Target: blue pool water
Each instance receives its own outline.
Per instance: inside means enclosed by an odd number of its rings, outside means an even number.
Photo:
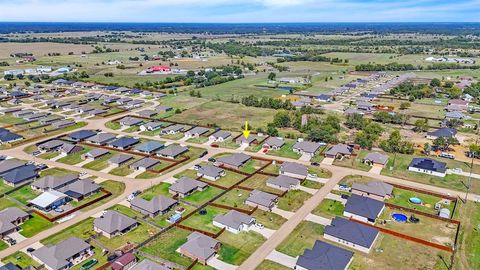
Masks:
[[[416,197],[413,197],[409,199],[410,202],[416,204],[421,204],[422,202],[422,200]]]
[[[395,221],[400,222],[406,222],[408,218],[407,217],[406,215],[398,213],[394,213],[393,215],[392,213],[392,217]]]

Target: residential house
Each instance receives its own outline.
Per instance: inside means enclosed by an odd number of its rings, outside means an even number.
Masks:
[[[330,158],[334,158],[334,159],[338,158],[341,159],[344,157],[350,157],[353,153],[353,147],[349,146],[345,144],[337,144],[333,146],[332,146],[329,150],[325,152],[325,157]]]
[[[114,261],[109,267],[113,270],[121,270],[136,269],[140,270],[142,268],[137,268],[140,263],[136,265],[137,260],[136,256],[131,253],[132,252],[127,252]],[[163,266],[158,265],[158,268],[152,267],[148,267],[142,270],[165,270],[161,268]],[[144,261],[148,261],[146,258],[145,260],[141,262],[142,264]]]
[[[124,150],[125,150],[140,142],[140,140],[138,139],[126,136],[124,137],[122,137],[114,141],[110,142],[109,141],[109,146],[113,148]]]
[[[225,170],[216,166],[210,165],[201,165],[197,170],[197,176],[200,177],[213,181],[216,181],[222,177],[226,175]]]
[[[133,157],[129,155],[120,154],[116,154],[118,155],[115,155],[111,158],[108,161],[109,165],[115,165],[115,167],[119,167],[131,160],[133,159]]]
[[[12,132],[4,128],[0,128],[0,144],[9,143],[11,143],[22,140],[23,138],[24,137],[20,135]]]
[[[256,142],[258,142],[257,137],[256,135],[249,135],[247,139],[244,135],[240,135],[235,139],[235,143],[241,145],[248,146]]]
[[[318,143],[313,142],[309,141],[297,141],[293,146],[293,151],[302,155],[306,154],[312,157],[316,154],[319,149],[321,145]]]
[[[149,201],[139,197],[134,198],[130,203],[130,207],[134,210],[138,211],[145,215],[149,215],[152,218],[160,214],[164,214],[177,205],[178,203],[177,201],[162,195],[160,195],[153,198]]]
[[[65,156],[71,154],[77,153],[83,150],[83,147],[81,146],[76,145],[69,143],[64,143],[58,150],[61,154]]]
[[[308,169],[305,165],[293,162],[285,162],[280,166],[279,173],[279,174],[296,178],[303,179],[307,178],[308,174]]]
[[[469,103],[467,101],[460,99],[452,99],[448,101],[447,106],[445,109],[448,111],[467,111]]]
[[[300,180],[284,175],[279,175],[279,176],[271,178],[268,179],[266,183],[267,186],[285,191],[296,189],[298,188],[300,184]]]
[[[455,137],[457,133],[457,130],[453,128],[441,128],[431,132],[427,132],[426,138],[429,139],[434,140],[437,138],[443,137],[446,138]]]
[[[208,236],[202,234],[198,232],[192,232],[187,238],[187,242],[180,246],[179,250],[181,254],[194,260],[198,260],[199,263],[206,265],[208,260],[211,258],[219,251],[221,243],[218,241]]]
[[[353,261],[353,257],[354,253],[350,251],[336,246],[320,240],[316,240],[314,245],[312,249],[305,249],[303,254],[298,257],[296,264],[294,269],[299,270],[347,270]]]
[[[68,119],[64,120],[63,120],[55,122],[51,124],[54,128],[58,129],[62,129],[76,124],[77,123],[73,120]]]
[[[237,153],[239,154],[235,154],[227,156],[223,156],[217,159],[216,164],[217,165],[219,166],[223,166],[229,168],[238,169],[247,163],[251,158],[250,156],[242,153]]]
[[[150,141],[137,145],[134,149],[134,151],[141,152],[139,153],[151,154],[163,148],[164,146],[165,145],[161,143],[156,141]]]
[[[256,222],[255,218],[243,213],[239,212],[235,210],[230,210],[229,212],[215,216],[213,220],[213,225],[223,229],[224,227],[228,231],[237,234],[243,231],[249,231],[250,229]]]
[[[31,253],[33,259],[39,263],[44,265],[46,269],[51,270],[65,270],[71,268],[76,265],[80,263],[93,255],[93,252],[91,246],[83,240],[79,238],[75,237],[71,237],[67,239],[60,242],[56,245],[46,245],[36,250]]]
[[[222,142],[226,141],[230,136],[231,138],[231,133],[226,131],[224,131],[220,130],[209,136],[209,140],[215,142]]]
[[[324,238],[339,244],[345,245],[356,250],[366,253],[370,252],[375,242],[379,235],[379,230],[375,228],[339,217],[335,217],[332,221],[331,224],[326,226],[324,232]]]
[[[36,208],[42,211],[47,212],[48,212],[55,208],[60,207],[65,204],[66,204],[68,200],[68,196],[58,191],[54,190],[50,190],[41,194],[32,200],[30,202],[31,205]]]
[[[374,224],[377,217],[378,218],[385,208],[385,205],[383,201],[376,200],[366,196],[361,196],[356,194],[352,194],[348,199],[344,210],[343,215],[348,218],[358,220],[367,223]]]
[[[134,229],[138,226],[138,222],[136,220],[116,211],[105,211],[102,216],[95,219],[93,224],[95,232],[100,233],[104,236],[108,238],[112,238],[116,236],[125,234]]]
[[[104,145],[113,140],[116,138],[116,135],[111,133],[99,133],[86,139],[87,142],[94,144],[100,145]]]
[[[120,120],[119,121],[120,125],[125,128],[130,127],[141,125],[144,121],[141,119],[133,117],[125,117]]]
[[[0,175],[3,175],[18,168],[25,166],[27,164],[23,161],[22,161],[15,159],[7,159],[3,161],[0,161]]]
[[[188,150],[188,148],[189,147],[172,144],[158,151],[157,154],[160,156],[172,159],[174,159],[181,155],[182,154],[186,153]]]
[[[413,159],[409,165],[408,170],[410,171],[423,173],[441,177],[445,177],[446,176],[447,164],[433,159],[425,158],[413,158]]]
[[[156,107],[155,106],[155,110],[158,112],[167,112],[173,110],[173,108],[172,107],[163,105],[160,105]]]
[[[183,125],[178,124],[174,124],[162,129],[161,133],[165,135],[168,134],[176,134],[183,131],[187,129],[187,127]]]
[[[55,139],[53,139],[46,142],[38,144],[37,146],[38,150],[48,152],[50,152],[58,150],[65,142],[61,140]]]
[[[108,150],[100,148],[95,148],[82,155],[81,158],[84,160],[88,160],[93,161],[102,157],[109,154],[110,153]]]
[[[208,184],[188,177],[183,176],[174,183],[169,187],[169,193],[174,195],[178,195],[181,199],[197,191],[203,191],[208,188]]]
[[[77,201],[83,200],[83,199],[92,195],[100,191],[102,187],[93,181],[86,179],[85,179],[83,180],[76,181],[66,186],[59,189],[59,191],[73,199]]]
[[[45,192],[52,189],[57,190],[61,188],[74,182],[79,180],[79,176],[75,174],[69,174],[65,175],[49,175],[41,178],[35,181],[31,184],[31,188],[34,190],[38,191]]]
[[[263,144],[263,148],[266,148],[274,150],[279,150],[284,144],[285,146],[285,141],[281,138],[275,137],[269,137]]]
[[[278,196],[269,193],[256,189],[251,192],[249,196],[246,200],[245,202],[246,204],[254,207],[258,207],[259,209],[267,211],[271,211],[273,207],[274,207],[278,200]]]
[[[185,137],[190,138],[200,137],[201,136],[207,133],[209,130],[208,128],[200,127],[195,127],[185,132]]]
[[[367,164],[375,166],[379,166],[383,167],[387,164],[389,157],[388,155],[377,152],[370,152],[364,157],[363,162]]]
[[[363,183],[354,182],[352,185],[351,192],[354,194],[361,196],[369,197],[376,200],[383,200],[391,198],[393,195],[393,186],[389,184],[382,181],[371,181],[365,184]]]
[[[156,159],[148,158],[143,158],[129,165],[130,168],[134,170],[143,171],[145,171],[154,167],[159,164],[160,164],[160,161]]]
[[[2,175],[5,184],[15,187],[23,184],[38,177],[38,169],[35,165],[31,164],[29,165],[25,165],[21,167],[16,168]]]
[[[159,122],[154,121],[150,122],[140,125],[140,130],[143,131],[154,131],[159,129],[163,127],[163,124],[160,122]]]
[[[4,265],[0,266],[0,270],[23,270],[20,268],[16,265],[10,262],[9,262]]]
[[[153,110],[143,110],[137,113],[137,114],[142,117],[145,117],[150,118],[156,115],[157,115],[157,111]]]
[[[30,214],[27,213],[17,207],[10,207],[4,209],[0,211],[0,239],[4,238],[10,234],[20,230],[19,226],[24,222],[30,218]]]

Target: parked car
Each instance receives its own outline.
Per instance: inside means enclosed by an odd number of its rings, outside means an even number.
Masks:
[[[211,147],[215,148],[219,148],[219,145],[215,144],[211,144]]]
[[[339,189],[342,191],[349,191],[350,189],[348,185],[344,184],[339,184]]]
[[[216,159],[214,158],[209,158],[208,161],[211,162],[216,162]]]
[[[199,170],[201,167],[201,165],[197,164],[195,165],[194,165],[193,169],[195,170]]]
[[[451,159],[455,159],[455,156],[446,152],[440,152],[442,153],[438,156],[441,157]]]
[[[260,229],[263,229],[264,227],[264,225],[259,223],[255,223],[255,226]]]
[[[314,166],[320,166],[320,163],[318,162],[312,162],[311,165]]]
[[[32,156],[37,156],[41,154],[41,152],[37,150],[37,151],[32,152]]]
[[[199,156],[199,158],[201,158],[208,154],[208,151],[206,151],[202,152]]]

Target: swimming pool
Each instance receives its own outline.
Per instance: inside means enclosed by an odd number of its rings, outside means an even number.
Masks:
[[[421,199],[416,197],[413,197],[409,199],[410,202],[414,204],[422,204],[422,200]]]
[[[407,221],[407,219],[408,219],[406,215],[399,213],[395,213],[391,215],[393,216],[392,217],[395,221],[399,222],[403,222],[402,223]]]

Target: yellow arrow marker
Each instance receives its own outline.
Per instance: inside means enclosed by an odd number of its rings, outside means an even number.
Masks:
[[[249,133],[250,135],[250,130],[248,130],[248,121],[246,121],[245,124],[245,129],[243,130],[243,134],[246,139],[248,139]]]

